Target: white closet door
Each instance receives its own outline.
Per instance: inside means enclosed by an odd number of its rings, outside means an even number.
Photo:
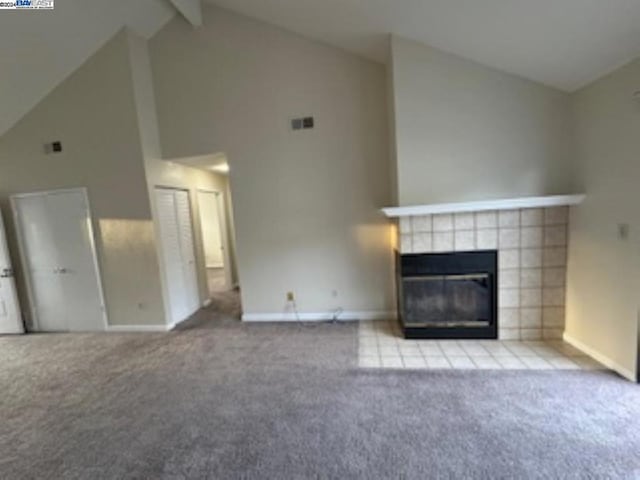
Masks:
[[[5,230],[2,217],[0,214],[0,334],[15,333],[23,333],[24,331],[16,290],[12,266],[6,242]]]
[[[182,321],[199,308],[199,300],[194,256],[192,226],[190,214],[188,194],[184,191],[159,188],[156,191],[157,214],[160,231],[162,256],[171,312],[171,321],[176,322]]]
[[[30,288],[30,297],[35,323],[35,329],[41,331],[88,331],[103,330],[105,325],[104,305],[94,249],[88,205],[84,191],[70,190],[12,197],[12,201],[19,230],[20,243]]]
[[[176,209],[178,222],[179,234],[183,263],[185,284],[187,287],[187,303],[188,315],[199,309],[199,300],[197,274],[195,259],[195,250],[193,236],[193,230],[191,212],[188,193],[185,191],[175,190],[176,198]]]
[[[68,331],[66,302],[64,300],[63,286],[57,273],[57,269],[60,261],[54,232],[51,228],[47,203],[44,197],[33,195],[14,199],[15,212],[20,230],[21,247],[24,257],[25,269],[29,279],[31,293],[30,297],[31,309],[35,319],[34,328],[39,331]]]
[[[179,321],[186,314],[185,293],[185,287],[182,280],[183,274],[182,262],[178,232],[177,219],[175,205],[175,197],[172,190],[162,189],[156,189],[156,199],[158,220],[160,231],[162,256],[171,312],[170,315],[173,322]]]
[[[105,325],[100,283],[92,243],[92,236],[88,206],[84,193],[80,191],[48,194],[47,203],[59,253],[58,277],[61,281],[64,296],[66,300],[67,322],[68,329],[72,331],[93,330],[103,330]]]

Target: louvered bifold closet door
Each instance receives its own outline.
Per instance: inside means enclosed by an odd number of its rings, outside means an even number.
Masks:
[[[199,299],[197,277],[192,219],[188,192],[176,189],[175,194],[177,219],[180,245],[184,271],[183,274],[187,292],[186,301],[187,310],[189,315],[195,312],[199,307]]]
[[[171,320],[175,323],[183,320],[197,310],[199,305],[193,241],[193,230],[190,213],[188,192],[180,190],[157,188],[156,193],[156,201],[158,221],[160,227],[162,256],[165,276],[171,310]]]

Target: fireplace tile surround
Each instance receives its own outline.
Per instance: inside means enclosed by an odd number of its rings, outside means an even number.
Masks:
[[[524,340],[561,339],[564,328],[565,281],[566,277],[568,206],[530,208],[454,213],[443,213],[400,217],[398,246],[401,254],[488,250],[498,250],[498,338],[502,340]]]

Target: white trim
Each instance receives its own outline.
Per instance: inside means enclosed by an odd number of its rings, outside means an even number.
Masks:
[[[75,187],[14,194],[10,196],[10,202],[13,215],[13,219],[17,237],[20,260],[24,273],[31,318],[32,330],[39,331],[39,323],[34,301],[35,298],[30,271],[28,265],[24,243],[24,237],[17,207],[16,200],[23,198],[42,196],[64,193],[74,193],[78,192],[82,194],[84,198],[87,211],[89,240],[94,266],[96,273],[98,293],[102,311],[103,329],[108,330],[109,323],[102,279],[102,274],[98,258],[92,212],[87,187]]]
[[[331,310],[327,312],[303,312],[298,314],[290,312],[274,313],[242,313],[242,321],[249,322],[280,322],[303,321],[323,321],[332,320],[335,315]],[[337,316],[338,321],[378,320],[385,320],[398,318],[396,311],[344,311]]]
[[[106,329],[107,332],[115,333],[138,332],[166,332],[172,329],[174,325],[109,325]]]
[[[537,208],[575,205],[579,204],[585,199],[586,195],[582,194],[574,194],[570,195],[545,196],[535,197],[525,197],[509,199],[479,201],[471,202],[449,203],[393,207],[388,207],[382,209],[386,216],[394,218],[397,217],[423,215],[443,213],[470,212],[492,210],[504,210],[526,208]]]
[[[563,335],[563,340],[605,366],[608,368],[613,370],[625,378],[633,382],[637,381],[636,376],[634,372],[622,366],[613,360],[565,332]]]

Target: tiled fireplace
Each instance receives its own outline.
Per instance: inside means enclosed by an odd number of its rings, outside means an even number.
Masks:
[[[565,280],[566,276],[568,206],[557,207],[491,210],[406,216],[399,216],[399,254],[409,254],[443,252],[465,252],[498,250],[498,338],[504,340],[561,339],[564,327]]]

